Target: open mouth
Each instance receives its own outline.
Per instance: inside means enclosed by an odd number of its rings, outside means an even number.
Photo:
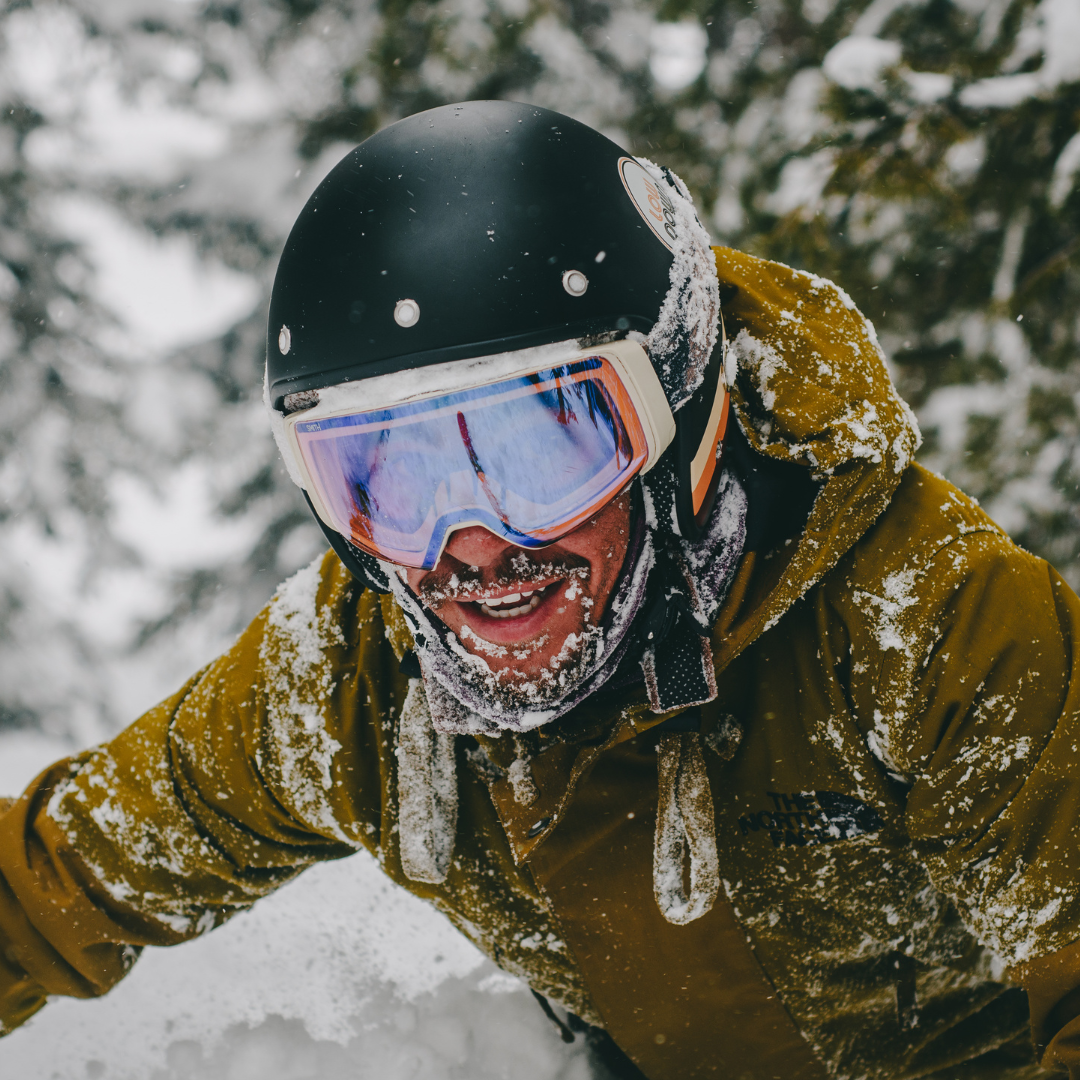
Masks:
[[[472,604],[487,618],[502,620],[520,618],[534,612],[554,589],[558,582],[539,586],[534,585],[530,588],[522,588],[499,596],[480,599],[458,601]]]

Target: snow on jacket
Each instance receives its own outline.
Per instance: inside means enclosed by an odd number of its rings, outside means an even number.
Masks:
[[[712,633],[719,695],[697,711],[654,716],[641,684],[595,695],[558,722],[517,738],[455,737],[449,748],[457,821],[445,879],[418,883],[402,871],[401,836],[425,826],[400,820],[399,750],[402,706],[423,710],[422,691],[398,669],[410,635],[393,599],[361,590],[331,553],[288,581],[231,649],[112,741],[47,770],[0,820],[0,1017],[10,1030],[55,994],[100,995],[122,977],[144,944],[175,944],[215,927],[317,861],[369,849],[393,879],[434,904],[496,962],[607,1031],[653,1080],[700,1077],[946,1077],[967,1060],[965,1077],[1024,1078],[1039,1074],[1028,1039],[1028,985],[1040,1044],[1058,1031],[1043,1063],[1068,1061],[1071,990],[1080,983],[1080,818],[1080,682],[1076,677],[1080,603],[1051,567],[1016,547],[964,494],[910,461],[918,440],[914,420],[891,386],[873,331],[841,290],[821,279],[726,249],[716,249],[721,295],[739,369],[733,400],[746,450],[751,509],[759,518]],[[682,924],[663,917],[654,889],[654,855],[704,826],[714,840],[720,889],[708,913]]]

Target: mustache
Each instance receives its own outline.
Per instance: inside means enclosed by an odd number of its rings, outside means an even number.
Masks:
[[[445,555],[420,584],[417,590],[418,599],[431,610],[451,601],[479,593],[493,592],[550,581],[554,578],[576,578],[583,581],[589,577],[590,567],[587,559],[569,552],[560,551],[542,555],[522,549],[509,549],[492,565],[481,568],[470,566]]]

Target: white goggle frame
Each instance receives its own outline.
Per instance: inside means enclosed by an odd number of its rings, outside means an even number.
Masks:
[[[489,356],[404,370],[318,389],[318,403],[283,417],[285,444],[317,515],[331,529],[335,528],[301,452],[294,427],[299,423],[369,412],[501,382],[593,357],[603,357],[616,370],[637,412],[648,447],[648,457],[638,474],[648,473],[671,443],[676,433],[675,420],[657,374],[643,346],[635,340],[625,339],[589,348],[581,348],[576,340]],[[476,523],[464,521],[453,525],[446,534]]]

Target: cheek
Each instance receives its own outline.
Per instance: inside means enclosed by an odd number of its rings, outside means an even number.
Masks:
[[[597,570],[599,580],[597,593],[608,591],[616,581],[621,571],[626,551],[625,542],[613,541],[605,546],[601,563]]]
[[[563,542],[569,550],[588,559],[590,564],[589,592],[596,598],[603,598],[618,577],[624,561],[628,543],[630,520],[630,505],[628,499],[620,499],[595,519]]]

